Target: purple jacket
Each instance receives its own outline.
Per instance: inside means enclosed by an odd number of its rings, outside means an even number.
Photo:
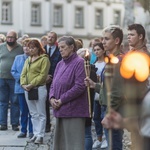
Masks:
[[[84,64],[84,60],[75,53],[67,59],[64,60],[64,59],[60,61],[57,65],[54,75],[53,81],[51,86],[50,93],[49,92],[50,98],[53,97],[54,97],[57,99],[61,99],[62,103],[62,105],[58,110],[54,110],[54,116],[57,117],[89,117],[89,113],[88,106],[89,106],[87,96],[87,91],[84,83],[85,75]]]

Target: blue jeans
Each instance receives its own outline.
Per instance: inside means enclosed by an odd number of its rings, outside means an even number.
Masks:
[[[112,150],[122,150],[122,145],[123,147],[122,142],[123,134],[123,130],[121,129],[118,130],[112,129]],[[109,145],[109,133],[108,129],[105,129],[104,127],[104,131],[105,133],[106,139]],[[106,108],[108,107],[104,106],[103,106],[101,107],[102,111],[102,117],[103,119],[106,113]]]
[[[87,126],[86,128],[85,126],[85,150],[92,150],[93,141],[92,136],[91,130],[91,126]]]
[[[20,94],[17,94],[18,96],[20,108],[21,116],[21,132],[26,133],[27,133],[27,127],[28,125],[29,133],[33,133],[32,124],[31,119],[31,115],[29,114],[29,110],[27,105],[24,93]]]
[[[102,105],[101,108],[101,118],[103,119],[106,113],[107,106],[106,105]],[[107,141],[107,143],[109,138],[108,135],[108,129],[104,128],[104,133]]]
[[[123,130],[121,129],[118,130],[112,129],[112,150],[122,150],[123,145],[122,144],[123,134]]]
[[[11,79],[4,79],[0,78],[0,125],[7,125],[7,118],[8,110],[9,100],[10,102],[10,116],[11,122],[10,120],[11,125],[19,125],[19,117],[20,115],[19,102],[16,94],[14,94],[14,90],[15,80]]]
[[[95,124],[95,129],[97,136],[97,137],[101,137],[103,133],[103,128],[101,123],[102,119],[101,113],[102,115],[101,110],[101,104],[100,106],[99,101],[94,101],[94,111],[93,109],[94,115],[93,119]]]

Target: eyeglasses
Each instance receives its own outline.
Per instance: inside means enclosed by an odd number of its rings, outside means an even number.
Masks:
[[[10,36],[5,37],[8,39],[15,39],[17,37]]]
[[[37,47],[28,47],[30,51],[34,51],[36,48]]]

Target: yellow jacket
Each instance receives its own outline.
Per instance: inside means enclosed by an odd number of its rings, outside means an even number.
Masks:
[[[31,57],[28,57],[28,58],[25,62],[21,75],[21,77],[20,81],[21,85],[26,85],[30,84],[34,86],[34,87],[37,86],[41,86],[46,84],[46,80],[50,66],[50,62],[48,56],[45,54],[43,54],[39,56],[39,58],[32,62],[31,61]]]

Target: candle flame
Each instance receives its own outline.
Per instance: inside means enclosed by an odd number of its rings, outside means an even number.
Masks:
[[[86,49],[85,58],[87,61],[89,58],[89,53],[88,49]]]
[[[116,64],[120,61],[119,60],[117,57],[113,56],[110,61],[112,64]]]
[[[87,48],[86,50],[85,57],[88,57],[89,56],[89,52]]]
[[[138,81],[142,82],[146,80],[149,76],[149,68],[150,64],[149,57],[146,53],[136,51],[132,51],[125,55],[125,56],[122,61],[121,65],[120,72],[122,76],[123,77],[127,79],[131,78],[133,75]]]
[[[109,54],[108,56],[104,58],[104,61],[107,63],[111,62],[109,63],[113,64],[117,64],[119,61],[119,59],[115,56],[113,54]]]

